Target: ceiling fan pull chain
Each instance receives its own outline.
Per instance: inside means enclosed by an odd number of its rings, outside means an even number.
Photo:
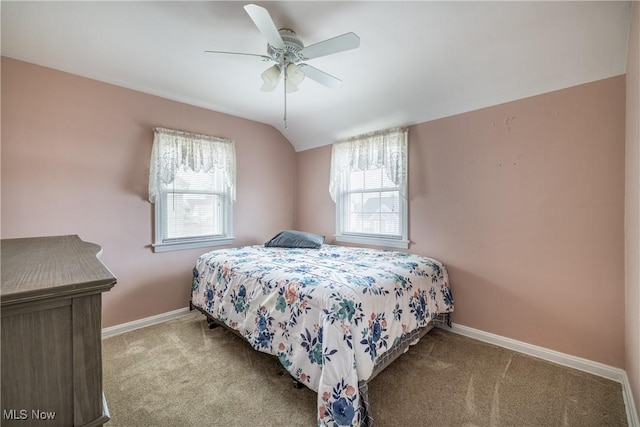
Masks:
[[[284,76],[284,83],[283,87],[284,91],[284,124],[286,130],[288,128],[287,123],[287,98],[286,93],[287,93],[286,89],[287,85],[287,74],[286,67],[283,67],[284,71],[283,70]]]

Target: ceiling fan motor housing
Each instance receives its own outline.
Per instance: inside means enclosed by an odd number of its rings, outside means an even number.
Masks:
[[[285,45],[283,49],[274,48],[271,44],[267,44],[267,52],[270,58],[272,59],[280,65],[285,67],[290,63],[296,63],[300,62],[304,59],[300,52],[305,47],[292,29],[282,28],[278,31]]]

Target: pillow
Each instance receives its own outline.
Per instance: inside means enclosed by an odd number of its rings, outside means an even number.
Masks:
[[[314,234],[295,230],[286,230],[278,233],[263,246],[268,247],[302,248],[309,248],[316,249],[320,248],[324,241],[324,236]]]

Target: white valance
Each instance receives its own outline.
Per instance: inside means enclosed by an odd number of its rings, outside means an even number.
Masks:
[[[336,141],[333,145],[332,150],[329,191],[332,199],[336,201],[345,183],[342,182],[346,171],[356,171],[383,168],[388,178],[401,187],[401,197],[406,198],[405,192],[407,175],[407,142],[408,128],[395,128],[352,137]]]
[[[235,182],[236,170],[235,147],[234,141],[211,136],[161,128],[155,128],[150,168],[149,187],[149,199],[151,203],[156,203],[156,197],[161,190],[163,185],[168,185],[174,182],[177,171],[181,169],[196,172],[214,172],[214,168],[222,169],[223,184],[229,195],[231,202],[235,202]]]

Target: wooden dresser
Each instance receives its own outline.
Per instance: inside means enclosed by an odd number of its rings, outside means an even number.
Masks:
[[[110,419],[102,391],[101,304],[101,294],[114,286],[116,279],[97,257],[101,254],[101,246],[83,241],[77,236],[48,237],[0,240],[1,276],[0,294],[1,310],[1,426],[100,426]]]

